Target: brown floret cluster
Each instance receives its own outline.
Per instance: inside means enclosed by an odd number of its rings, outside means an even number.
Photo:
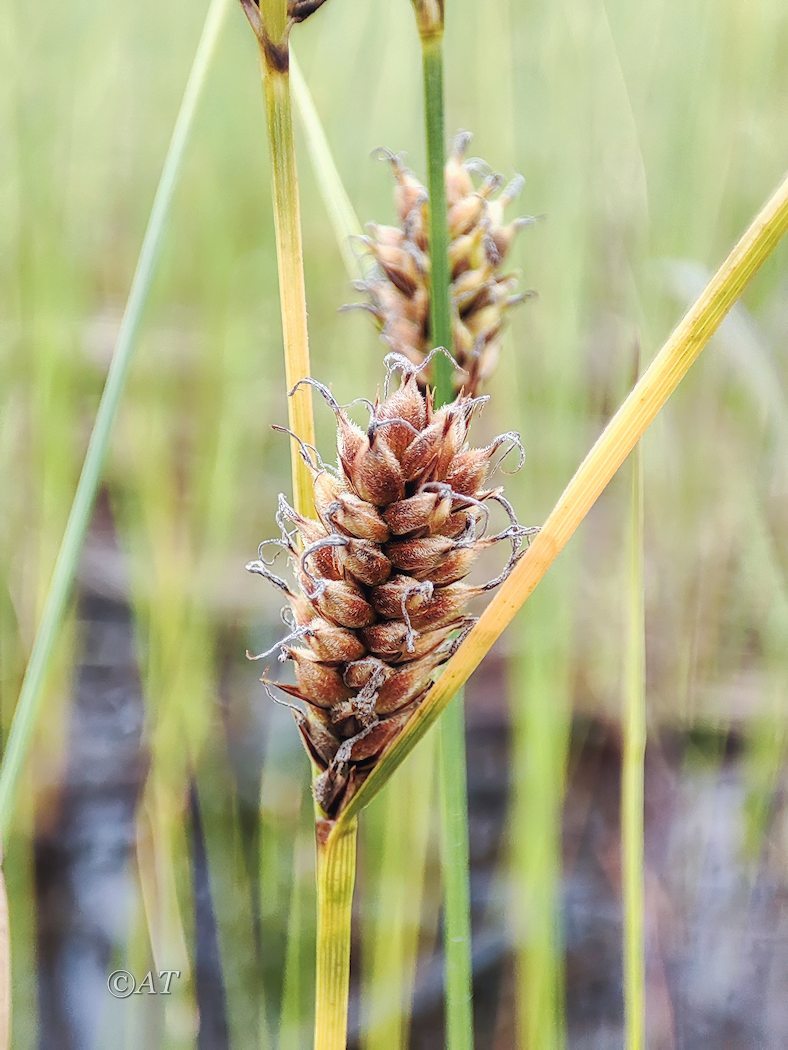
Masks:
[[[518,292],[518,278],[502,270],[518,229],[535,221],[531,216],[507,221],[503,212],[519,192],[524,181],[518,176],[505,186],[500,175],[488,171],[481,161],[465,159],[470,134],[462,132],[456,139],[445,168],[452,312],[452,351],[465,373],[461,382],[466,392],[476,393],[494,369],[500,352],[501,334],[510,309],[532,293]],[[419,365],[435,344],[430,331],[430,264],[428,240],[428,195],[425,187],[395,154],[383,154],[391,163],[396,181],[395,198],[400,226],[369,225],[363,243],[375,262],[375,274],[355,286],[368,297],[365,303],[356,304],[371,313],[389,347]]]
[[[338,468],[327,468],[312,448],[301,447],[313,474],[316,517],[303,518],[280,495],[278,517],[282,537],[262,544],[258,558],[246,568],[267,578],[288,595],[290,632],[274,649],[295,665],[296,685],[276,685],[304,704],[294,711],[303,742],[317,770],[314,795],[327,816],[336,816],[366,777],[382,750],[398,733],[428,689],[435,669],[445,662],[474,619],[468,612],[469,601],[505,580],[532,530],[521,527],[500,488],[490,487],[488,477],[497,460],[514,447],[522,451],[517,434],[505,433],[484,447],[472,448],[467,441],[469,425],[486,399],[459,394],[452,403],[438,409],[418,385],[418,368],[398,354],[388,355],[387,387],[395,372],[402,374],[397,390],[366,404],[371,417],[366,430],[356,425],[323,385],[308,379],[325,397],[336,417]],[[510,555],[501,575],[479,586],[464,581],[480,552],[502,541],[510,543]],[[295,582],[294,586],[274,574],[265,553],[270,544],[286,549]],[[496,506],[507,515],[508,525],[495,534],[489,526],[490,510]]]

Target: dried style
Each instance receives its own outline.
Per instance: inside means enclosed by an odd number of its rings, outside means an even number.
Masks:
[[[334,818],[366,778],[383,749],[396,737],[426,692],[435,670],[448,658],[475,619],[467,613],[470,601],[506,580],[533,530],[521,526],[500,488],[487,486],[491,469],[511,450],[518,449],[520,466],[524,457],[518,434],[504,433],[485,447],[471,448],[466,441],[470,423],[487,398],[459,394],[451,404],[435,409],[431,394],[419,388],[418,373],[431,362],[430,354],[420,366],[393,352],[386,358],[387,376],[383,400],[364,401],[371,415],[366,431],[355,424],[323,385],[308,379],[332,407],[337,423],[338,469],[325,465],[313,448],[301,445],[301,453],[312,471],[317,519],[302,518],[280,495],[277,519],[282,537],[262,543],[258,558],[246,567],[270,580],[288,596],[288,635],[258,660],[277,652],[295,665],[296,686],[263,680],[304,703],[304,708],[293,708],[300,735],[317,770],[314,786],[316,800],[327,815]],[[481,551],[503,541],[510,543],[509,559],[499,576],[479,586],[463,582]],[[269,545],[286,550],[296,583],[295,588],[272,572]],[[490,509],[497,506],[506,515],[508,526],[495,534],[490,527]],[[399,388],[389,395],[388,386],[395,374],[400,373]]]
[[[506,184],[480,160],[464,157],[471,138],[465,131],[457,136],[445,168],[452,312],[452,350],[465,373],[461,381],[466,392],[476,393],[494,369],[498,359],[502,331],[509,310],[533,293],[519,292],[517,275],[501,271],[518,230],[536,221],[531,216],[505,221],[504,211],[521,190],[524,181],[519,175]],[[358,282],[355,288],[367,294],[367,302],[352,305],[370,311],[390,348],[420,365],[434,344],[430,329],[430,264],[428,242],[428,191],[397,155],[384,150],[381,155],[391,163],[396,181],[395,198],[400,227],[369,224],[363,243],[376,262],[376,272],[369,280]]]

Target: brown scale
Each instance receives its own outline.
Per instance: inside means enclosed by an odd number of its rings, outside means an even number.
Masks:
[[[383,396],[366,404],[370,419],[365,429],[357,425],[324,387],[309,379],[329,404],[337,420],[338,468],[327,467],[309,446],[300,450],[313,475],[316,518],[303,518],[280,495],[277,516],[281,537],[261,544],[258,559],[246,567],[273,583],[288,596],[290,632],[273,649],[254,658],[263,659],[275,652],[294,665],[294,685],[264,680],[304,705],[294,711],[298,729],[315,768],[315,799],[329,817],[335,817],[372,769],[379,754],[395,738],[426,693],[437,669],[444,663],[474,621],[467,604],[505,579],[521,553],[530,530],[521,527],[500,489],[488,487],[489,473],[503,455],[520,443],[515,434],[504,434],[482,449],[468,446],[468,428],[485,399],[459,395],[451,404],[438,409],[419,386],[418,368],[399,354],[389,354]],[[483,585],[463,582],[480,552],[505,540],[512,551],[501,574]],[[286,551],[294,585],[272,572],[269,550]],[[505,511],[508,526],[494,535],[488,528],[491,508]],[[397,373],[402,374],[396,390],[389,394],[388,387]]]
[[[504,186],[501,176],[489,172],[482,161],[465,158],[471,135],[459,133],[445,167],[452,309],[452,343],[459,363],[468,375],[461,384],[467,392],[476,392],[494,368],[500,352],[501,334],[510,309],[531,294],[518,292],[518,279],[502,270],[518,230],[534,221],[532,217],[505,220],[505,210],[518,194],[524,181],[519,176]],[[370,313],[389,347],[420,365],[433,345],[430,328],[430,268],[426,227],[428,202],[427,190],[395,154],[382,150],[379,155],[391,164],[395,180],[395,201],[400,227],[371,224],[362,242],[375,263],[375,275],[355,286],[367,296],[365,303],[354,304]]]

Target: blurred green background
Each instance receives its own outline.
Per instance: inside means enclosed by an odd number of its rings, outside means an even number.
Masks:
[[[286,444],[269,427],[286,421],[276,267],[256,48],[240,11],[228,0],[227,20],[203,96],[80,576],[78,601],[61,645],[5,862],[12,928],[14,1047],[309,1046],[314,902],[306,763],[286,714],[269,705],[244,654],[276,640],[279,600],[242,568],[274,526],[275,495],[289,486]],[[545,219],[520,235],[513,262],[539,297],[516,310],[479,434],[520,429],[529,458],[506,488],[524,522],[539,524],[632,381],[639,349],[646,363],[786,168],[788,96],[788,9],[776,0],[648,0],[544,4],[447,0],[447,126],[474,131],[473,150],[500,172],[527,176],[520,210]],[[649,1046],[747,1049],[788,1046],[785,778],[788,605],[787,253],[781,247],[644,441],[647,665],[646,924]],[[78,0],[50,8],[4,0],[0,22],[0,478],[0,705],[7,730],[82,458],[169,136],[207,4],[99,5]],[[617,479],[467,691],[477,1045],[486,1049],[621,1046],[620,876],[617,801],[627,584],[628,483]],[[440,892],[431,744],[426,741],[365,819],[357,907],[352,1043],[369,1049],[441,1045]],[[332,0],[292,38],[346,189],[361,221],[393,222],[390,171],[369,155],[380,144],[399,151],[424,175],[420,56],[409,2]],[[313,372],[343,401],[375,394],[384,350],[366,316],[336,312],[354,297],[306,150],[299,151]],[[105,975],[121,965],[140,976],[152,968],[182,970],[171,996],[112,1000]],[[333,416],[316,405],[321,448],[331,450]]]

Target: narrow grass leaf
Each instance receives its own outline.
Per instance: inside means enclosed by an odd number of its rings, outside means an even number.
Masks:
[[[181,170],[195,115],[228,6],[228,0],[212,0],[192,64],[159,181],[93,429],[61,544],[12,723],[0,771],[0,840],[5,839],[10,824],[19,777],[35,730],[43,689],[70,595],[108,449],[110,439],[136,345],[141,320],[155,272],[175,190]]]
[[[305,139],[319,190],[326,208],[347,273],[351,279],[364,274],[364,254],[356,255],[352,249],[352,239],[363,236],[362,227],[343,184],[311,93],[294,55],[291,50],[290,69],[291,89],[305,134]]]

